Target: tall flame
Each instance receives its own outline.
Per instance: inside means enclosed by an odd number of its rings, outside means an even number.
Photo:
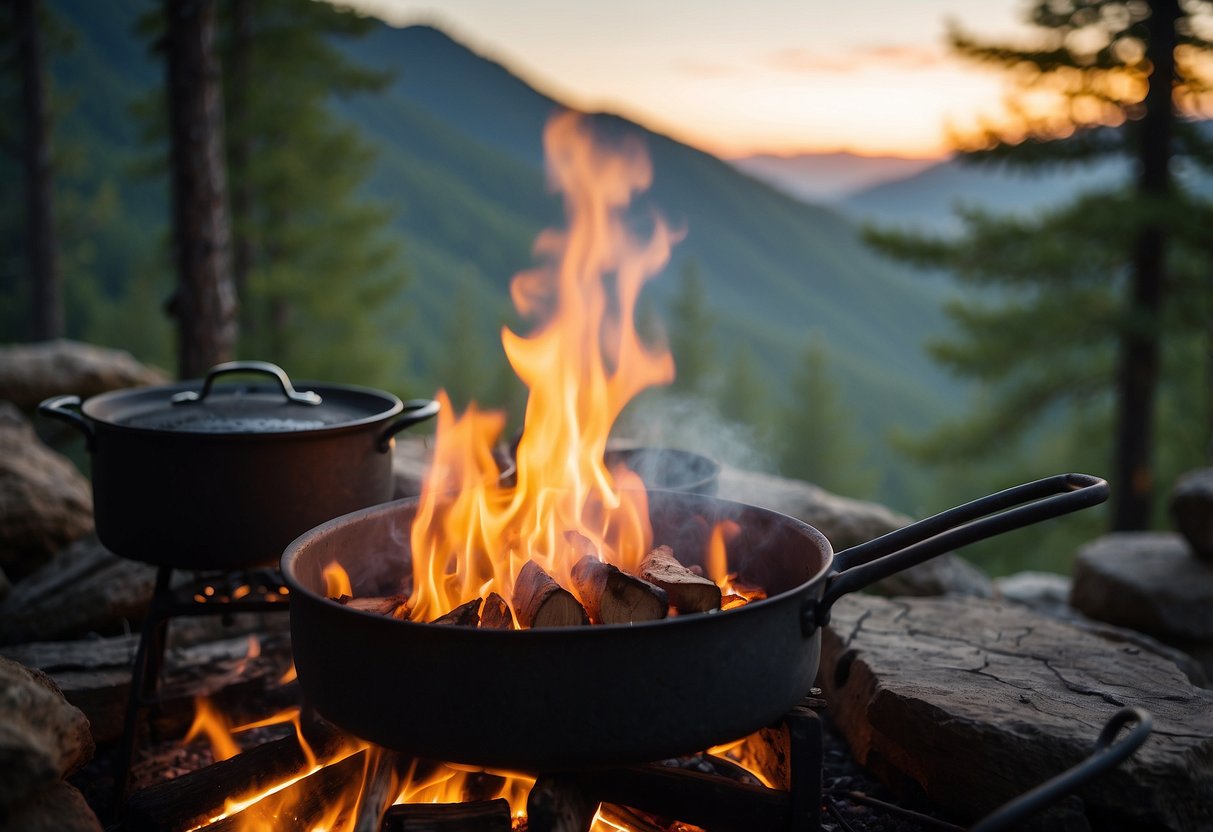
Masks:
[[[541,232],[534,247],[541,266],[514,276],[510,291],[517,311],[535,324],[526,337],[503,328],[502,341],[509,363],[529,390],[523,435],[517,446],[517,486],[504,488],[491,451],[504,426],[503,416],[471,408],[457,419],[444,407],[439,420],[434,464],[424,486],[411,537],[414,578],[411,618],[425,622],[493,590],[509,599],[515,574],[531,558],[558,580],[565,583],[576,558],[563,533],[574,529],[593,541],[603,559],[633,571],[652,543],[645,496],[640,480],[631,473],[607,470],[602,459],[611,427],[627,403],[644,388],[673,381],[674,367],[669,351],[644,344],[635,327],[634,312],[641,289],[667,262],[674,235],[659,217],[648,240],[638,240],[626,227],[622,214],[633,194],[650,186],[652,170],[642,146],[635,141],[610,150],[595,143],[581,117],[568,111],[552,118],[544,132],[549,182],[563,194],[569,229]]]

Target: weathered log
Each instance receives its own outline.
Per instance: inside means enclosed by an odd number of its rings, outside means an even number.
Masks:
[[[480,624],[480,616],[479,609],[482,603],[482,598],[477,598],[455,608],[433,620],[432,624],[457,626],[476,627]]]
[[[497,592],[491,592],[485,600],[481,611],[480,624],[481,628],[511,630],[515,628],[513,616],[507,603]]]
[[[402,595],[354,597],[343,595],[337,598],[338,602],[352,609],[368,612],[373,614],[401,619],[407,619],[409,615],[408,599]]]
[[[455,804],[401,804],[390,807],[384,817],[383,832],[511,832],[511,815],[509,803],[503,798],[496,799]]]
[[[534,628],[542,627],[586,625],[590,623],[586,611],[573,595],[561,587],[534,561],[530,560],[522,568],[516,577],[512,600],[515,612],[522,626]]]
[[[297,737],[292,735],[251,748],[236,756],[169,780],[162,781],[132,794],[128,802],[124,828],[130,832],[181,832],[193,828],[222,813],[226,798],[245,799],[305,770],[309,763],[309,755]],[[348,738],[333,729],[319,726],[309,733],[310,748],[316,759],[323,760],[336,754]]]
[[[613,565],[601,561],[593,554],[587,554],[572,568],[572,580],[592,622],[600,624],[623,624],[664,619],[668,613],[669,599],[665,590],[653,584],[623,572]]]
[[[721,604],[721,591],[715,583],[707,578],[695,574],[678,562],[669,546],[661,545],[657,547],[645,557],[641,565],[641,578],[664,589],[668,594],[670,604],[682,613],[718,610]]]

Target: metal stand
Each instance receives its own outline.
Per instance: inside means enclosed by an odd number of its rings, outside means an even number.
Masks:
[[[160,703],[158,694],[164,662],[169,622],[174,618],[185,616],[232,615],[244,612],[288,611],[289,598],[276,568],[216,575],[198,574],[193,584],[176,590],[172,589],[173,566],[159,566],[155,587],[143,625],[134,661],[110,813],[116,818],[120,816],[127,796],[136,747],[145,721],[146,710]]]

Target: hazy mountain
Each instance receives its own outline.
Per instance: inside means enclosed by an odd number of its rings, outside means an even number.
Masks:
[[[744,172],[791,195],[808,202],[831,203],[855,193],[886,182],[904,179],[936,164],[938,160],[905,158],[886,156],[864,156],[843,152],[819,154],[803,154],[787,156],[764,154],[732,159],[731,163]]]

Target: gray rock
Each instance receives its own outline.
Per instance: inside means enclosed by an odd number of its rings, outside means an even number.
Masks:
[[[830,541],[836,552],[865,542],[909,524],[912,520],[879,504],[837,496],[815,485],[797,480],[725,467],[721,472],[718,492],[721,497],[771,509],[799,519],[819,529]],[[993,591],[988,577],[978,568],[952,554],[945,554],[875,584],[870,590],[879,594],[920,596],[927,595],[954,594],[990,597]]]
[[[1205,468],[1188,472],[1179,478],[1170,496],[1170,512],[1176,529],[1187,541],[1194,555],[1206,561],[1213,561],[1213,468]]]
[[[94,747],[88,721],[80,710],[66,702],[59,690],[46,674],[0,656],[0,818],[31,798],[44,787],[70,774],[92,758]]]
[[[1186,542],[1176,533],[1124,532],[1106,535],[1078,550],[1070,604],[1093,619],[1141,631],[1169,642],[1174,640],[1213,641],[1213,565],[1190,557]]]
[[[91,487],[69,459],[46,447],[38,438],[29,423],[12,404],[0,402],[0,567],[13,579],[18,580],[44,563],[59,549],[89,532],[93,526]]]
[[[163,371],[138,363],[129,353],[78,342],[61,339],[31,344],[0,345],[0,400],[10,401],[22,410],[31,411],[42,400],[55,395],[74,394],[86,398],[106,391],[168,382],[168,377]]]
[[[1034,571],[1025,571],[994,579],[993,584],[996,598],[1024,605],[1038,612],[1060,618],[1078,617],[1069,605],[1068,601],[1072,586],[1072,581],[1069,577],[1053,573]]]
[[[430,465],[433,440],[428,438],[403,437],[398,435],[393,450],[392,462],[393,488],[393,499],[416,496],[420,493],[422,483]]]
[[[968,823],[1086,757],[1105,721],[1123,705],[1140,706],[1153,714],[1154,733],[1132,758],[1078,791],[1093,830],[1213,830],[1213,693],[1193,686],[1174,664],[1164,658],[1010,603],[967,598],[895,599],[851,595],[835,605],[831,625],[823,632],[820,683],[833,721],[845,735],[859,762],[890,782],[907,776],[920,784],[932,801]]]
[[[73,638],[90,632],[113,633],[128,629],[129,623],[143,618],[154,589],[156,570],[154,566],[120,558],[101,545],[94,535],[89,535],[63,550],[50,562],[21,582],[0,603],[0,643]]]
[[[79,790],[64,781],[55,781],[37,792],[28,800],[15,809],[5,820],[0,821],[0,832],[102,832],[103,827]]]

